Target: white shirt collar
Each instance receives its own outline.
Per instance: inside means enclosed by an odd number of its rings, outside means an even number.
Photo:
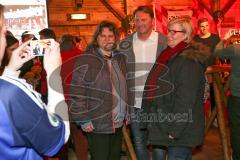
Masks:
[[[158,39],[158,35],[156,31],[152,31],[148,39],[146,40],[148,41],[152,41],[150,42],[155,41]],[[136,42],[140,42],[142,41],[138,38],[137,33],[137,31],[133,36],[133,40]]]

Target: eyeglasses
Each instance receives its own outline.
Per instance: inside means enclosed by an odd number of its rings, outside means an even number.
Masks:
[[[173,35],[174,35],[179,32],[181,33],[185,33],[185,31],[180,31],[168,29],[168,33],[172,34]]]

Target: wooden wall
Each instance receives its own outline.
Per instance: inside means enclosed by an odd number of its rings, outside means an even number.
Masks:
[[[58,38],[64,34],[71,34],[77,36],[82,37],[86,43],[89,42],[92,35],[98,23],[103,20],[109,20],[117,24],[118,28],[121,26],[121,22],[107,7],[103,5],[102,1],[106,1],[116,11],[120,17],[124,17],[128,14],[131,14],[136,7],[140,5],[151,5],[153,0],[83,0],[83,6],[78,11],[75,7],[75,0],[48,0],[48,9],[49,23],[50,27],[54,30]],[[236,0],[236,1],[232,8],[227,13],[225,17],[225,21],[232,23],[229,25],[234,27],[232,22],[236,24],[240,25],[240,13],[239,15],[240,0]],[[193,0],[186,0],[182,1],[174,0],[155,0],[157,5],[170,6],[189,6],[194,5]],[[66,15],[71,13],[89,13],[89,19],[81,21],[69,21]],[[213,2],[211,0],[202,0],[210,9]],[[218,0],[220,3],[220,8],[222,8],[229,0]],[[127,2],[126,6],[126,10],[124,10],[124,1]],[[126,15],[124,11],[127,11]]]
[[[100,21],[105,20],[109,20],[117,24],[118,27],[120,27],[121,23],[119,19],[114,16],[103,4],[100,0],[84,0],[82,8],[76,11],[75,4],[75,0],[48,0],[48,9],[49,23],[49,27],[54,30],[58,38],[64,34],[70,34],[78,36],[84,38],[86,42],[89,42],[93,33],[95,30],[96,26]],[[124,0],[106,0],[112,7],[118,13],[123,17],[125,16],[124,11]],[[129,13],[133,11],[137,7],[135,6],[150,4],[152,0],[127,0],[127,12]],[[77,21],[69,21],[66,15],[71,13],[89,13],[90,17],[89,20]]]

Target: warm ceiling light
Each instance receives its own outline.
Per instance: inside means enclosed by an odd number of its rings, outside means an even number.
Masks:
[[[70,20],[84,20],[88,19],[88,14],[84,13],[76,13],[74,14],[69,14],[69,16],[68,16]]]

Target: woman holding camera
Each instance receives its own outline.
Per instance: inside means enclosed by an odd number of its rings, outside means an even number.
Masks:
[[[228,58],[230,59],[231,67],[231,76],[230,91],[231,95],[229,97],[227,110],[228,108],[228,114],[230,130],[230,137],[233,154],[232,153],[233,160],[239,160],[240,158],[240,127],[239,129],[240,123],[240,35],[234,35],[232,31],[233,30],[229,30],[224,37],[224,40],[220,41],[216,47],[215,52],[216,55],[220,58],[224,59]]]

